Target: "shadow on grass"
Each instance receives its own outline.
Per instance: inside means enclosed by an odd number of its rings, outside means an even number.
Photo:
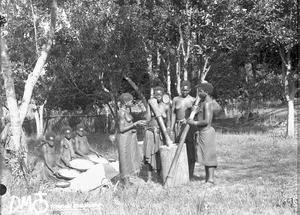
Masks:
[[[213,122],[213,126],[216,130],[217,131],[221,133],[236,133],[234,134],[243,133],[267,133],[274,130],[282,127],[278,126],[271,125],[267,122],[260,122],[254,121],[246,122],[245,124],[236,122],[236,118],[225,118],[223,119],[215,119]]]
[[[246,163],[237,163],[229,165],[224,164],[220,164],[219,171],[223,180],[230,182],[251,181],[255,180],[260,179],[271,181],[276,180],[282,178],[291,178],[296,177],[296,169],[297,171],[296,163],[292,163],[290,160],[286,162],[273,164],[267,163],[262,164],[258,163],[244,164]]]
[[[195,176],[195,175],[189,180],[194,181],[204,181],[205,179],[205,177],[203,176],[198,177],[200,176]]]

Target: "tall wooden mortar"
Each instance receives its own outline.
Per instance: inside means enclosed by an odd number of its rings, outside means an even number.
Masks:
[[[169,146],[162,146],[159,148],[162,167],[162,175],[163,183],[169,188],[176,187],[189,183],[189,172],[187,155],[187,151],[185,145],[184,143],[182,149],[182,150],[178,158],[177,164],[173,171],[173,175],[172,180],[169,180],[167,185],[166,180],[174,157],[178,148],[178,145],[173,144]]]
[[[180,185],[177,181],[176,176],[179,174],[173,174],[177,171],[181,171],[183,175],[184,174],[187,174],[188,182],[189,180],[189,171],[187,157],[186,151],[186,147],[184,147],[184,150],[182,150],[185,145],[185,140],[188,132],[190,128],[190,124],[186,124],[181,136],[180,139],[178,146],[177,146],[175,154],[169,169],[168,174],[165,179],[164,182],[164,186],[171,188],[172,187]],[[194,106],[198,106],[200,102],[200,98],[201,97],[197,96],[195,101]],[[192,119],[195,117],[196,111],[197,110],[193,110],[188,118]],[[186,168],[181,167],[177,167],[179,157],[181,162],[179,163],[180,165],[185,167]],[[186,157],[186,163],[184,163],[184,158],[180,158],[183,156]],[[185,181],[180,180],[180,184],[185,183]],[[183,177],[184,180],[187,177]]]

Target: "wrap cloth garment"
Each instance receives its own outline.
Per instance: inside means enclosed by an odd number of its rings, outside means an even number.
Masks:
[[[194,126],[190,126],[190,128],[187,134],[186,139],[185,141],[186,145],[188,160],[189,163],[193,163],[196,161],[195,154],[194,134],[194,130],[195,130]],[[175,137],[176,143],[179,143],[183,131],[186,125],[187,124],[183,122],[186,120],[177,120],[175,123],[174,132],[175,130]]]
[[[137,138],[136,129],[132,129],[123,133],[118,132],[117,137],[118,148],[119,160],[119,165],[120,173],[121,177],[125,177],[135,173],[139,172],[141,165],[141,160],[138,148],[138,142]],[[129,126],[129,125],[133,124],[131,115],[128,113],[124,111],[126,115],[125,120],[125,127]],[[123,111],[121,108],[120,111]]]
[[[152,169],[155,170],[161,170],[161,161],[159,151],[159,147],[163,145],[163,140],[159,127],[150,127],[146,129],[144,138],[143,149],[144,159],[144,163],[151,165]]]
[[[205,128],[200,130],[195,133],[195,138],[196,156],[196,160],[197,162],[206,166],[217,166],[217,161],[216,144],[216,140],[215,129],[212,127],[207,127]]]
[[[60,169],[57,164],[58,161],[59,163],[59,154],[58,156],[55,152],[55,147],[49,147],[46,142],[42,146],[42,147],[46,152],[49,160],[47,161],[50,163],[48,163],[54,171],[58,171]],[[45,181],[48,181],[55,182],[59,181],[59,177],[58,179],[46,165],[44,160],[43,165],[43,167],[42,176]],[[44,154],[43,156],[45,156]]]

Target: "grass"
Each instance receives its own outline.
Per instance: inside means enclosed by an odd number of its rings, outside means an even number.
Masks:
[[[219,165],[216,174],[216,186],[212,188],[205,188],[199,180],[195,180],[184,186],[167,190],[158,184],[151,185],[144,183],[139,183],[125,189],[121,189],[116,187],[97,189],[88,193],[74,192],[66,192],[62,190],[54,189],[36,179],[31,187],[27,188],[20,180],[12,181],[7,172],[3,178],[8,184],[8,193],[2,197],[2,214],[7,214],[12,194],[20,197],[40,191],[47,193],[46,199],[51,206],[58,205],[66,206],[69,210],[49,210],[47,214],[131,214],[135,215],[146,214],[217,214],[227,215],[236,214],[296,214],[297,195],[297,148],[296,139],[287,139],[265,133],[257,133],[227,134],[218,133],[217,136]],[[117,158],[116,146],[108,142],[107,135],[89,135],[89,139],[94,148],[109,157]],[[199,179],[204,177],[204,167],[197,165],[195,174]],[[89,206],[89,204],[97,204],[100,208],[84,208],[78,209],[74,204]]]

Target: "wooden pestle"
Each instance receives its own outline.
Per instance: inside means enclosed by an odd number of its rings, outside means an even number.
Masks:
[[[163,134],[165,138],[166,142],[166,143],[168,146],[172,144],[173,144],[173,142],[169,136],[167,132],[166,125],[165,127],[164,121],[162,117],[159,109],[158,104],[156,99],[153,98],[149,100],[149,104],[153,111],[156,117]]]

